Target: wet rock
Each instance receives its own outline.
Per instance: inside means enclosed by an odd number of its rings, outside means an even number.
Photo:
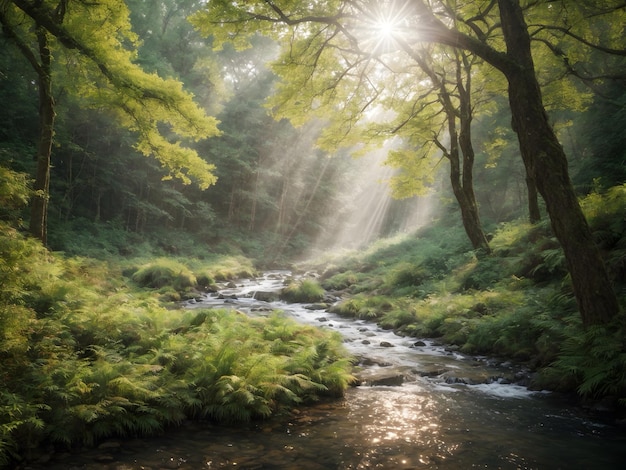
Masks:
[[[361,357],[359,360],[358,364],[362,366],[371,366],[388,367],[392,365],[392,364],[379,358]]]
[[[389,348],[394,347],[394,345],[386,341],[383,341],[378,344],[382,347]]]
[[[237,300],[238,298],[235,294],[229,295],[219,294],[217,297],[218,299],[223,300]]]
[[[385,377],[381,377],[373,379],[369,382],[369,386],[400,386],[404,383],[406,379],[404,375],[399,374],[397,375],[392,375]]]
[[[448,369],[440,368],[434,368],[436,369],[428,370],[415,370],[414,372],[418,375],[422,377],[428,377],[430,378],[439,376],[444,374],[448,372],[449,371]]]
[[[416,341],[413,345],[413,347],[422,347],[427,346],[425,342],[423,341]]]
[[[304,307],[305,309],[310,310],[325,310],[328,308],[328,304],[324,303],[314,303]]]
[[[267,291],[255,291],[253,297],[254,299],[259,301],[266,302],[273,302],[277,301],[279,297],[277,292]]]
[[[372,343],[368,340],[362,340],[361,343],[367,345],[371,344]]]
[[[445,377],[445,382],[448,384],[468,384],[468,382],[466,379],[452,376],[447,376],[449,377]]]
[[[329,320],[325,317],[321,317],[317,319],[317,321],[322,322],[326,322]]]

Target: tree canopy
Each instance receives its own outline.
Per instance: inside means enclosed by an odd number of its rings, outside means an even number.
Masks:
[[[228,41],[245,48],[251,36],[265,33],[282,44],[282,52],[274,67],[282,79],[282,85],[272,104],[297,123],[311,116],[334,116],[321,138],[324,145],[334,145],[346,137],[356,125],[386,92],[384,75],[400,73],[424,44],[437,44],[448,48],[465,50],[501,72],[507,81],[513,129],[517,134],[529,186],[537,189],[545,201],[555,235],[563,247],[583,320],[588,325],[608,322],[617,314],[619,307],[605,268],[579,204],[567,168],[567,157],[548,118],[540,82],[542,75],[533,58],[534,43],[547,47],[558,59],[565,74],[585,75],[570,61],[582,58],[578,48],[619,56],[623,55],[623,40],[614,28],[607,29],[608,34],[587,37],[592,25],[609,15],[624,15],[626,7],[622,2],[604,2],[578,9],[576,3],[568,1],[523,3],[518,0],[495,0],[491,2],[362,1],[296,2],[286,0],[237,3],[219,1],[211,2],[191,19],[195,25],[215,37],[217,48]],[[418,79],[412,93],[420,93]],[[572,42],[579,45],[576,49],[568,47]],[[576,12],[572,17],[566,15],[571,9]]]

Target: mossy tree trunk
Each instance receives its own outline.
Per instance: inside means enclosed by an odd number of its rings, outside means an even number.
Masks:
[[[541,219],[541,214],[539,206],[537,187],[533,178],[527,174],[526,180],[527,194],[528,200],[529,220],[531,224],[537,224]]]
[[[579,203],[568,173],[567,158],[549,122],[544,108],[531,54],[530,39],[519,1],[515,0],[499,0],[501,21],[508,54],[518,66],[503,70],[509,83],[508,89],[514,129],[518,136],[522,155],[527,171],[545,202],[554,233],[563,249],[584,326],[609,323],[619,311],[618,301],[610,282],[607,271]]]

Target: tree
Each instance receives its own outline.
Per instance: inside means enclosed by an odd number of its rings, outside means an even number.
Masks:
[[[391,1],[345,1],[315,2],[267,1],[235,3],[218,0],[209,3],[205,10],[195,15],[192,21],[208,34],[213,34],[218,47],[225,41],[244,48],[251,34],[267,34],[283,42],[283,54],[276,68],[284,80],[279,100],[292,99],[291,108],[304,101],[313,113],[329,111],[331,102],[346,133],[354,122],[347,117],[351,108],[367,101],[355,95],[367,92],[370,103],[382,93],[367,73],[367,65],[381,63],[380,57],[393,48],[393,41],[400,38],[412,48],[424,43],[437,43],[447,47],[469,51],[502,73],[507,81],[513,128],[517,135],[527,175],[545,202],[555,235],[563,248],[583,323],[585,326],[609,323],[620,310],[604,264],[582,211],[568,173],[566,155],[548,119],[532,54],[531,34],[524,15],[561,2],[532,2],[524,12],[518,0],[494,0],[487,2],[452,3],[441,1],[426,2],[418,0],[403,3]],[[607,2],[609,6],[596,14],[623,13],[626,7],[622,2]],[[561,32],[585,47],[592,43],[570,31]],[[558,31],[544,27],[532,30],[536,38],[547,31]],[[579,10],[578,2],[563,0],[571,10]],[[541,37],[543,43],[552,44],[551,37]],[[304,113],[301,109],[294,113],[302,121]],[[302,90],[302,81],[313,85]],[[606,53],[618,48],[604,47]],[[299,90],[289,84],[299,82]],[[367,84],[355,90],[354,84]],[[366,45],[375,37],[373,46]],[[393,67],[384,65],[393,74]]]
[[[472,57],[462,51],[454,51],[444,61],[445,51],[413,51],[407,43],[400,43],[430,81],[432,98],[424,92],[417,96],[417,101],[429,103],[426,107],[414,102],[403,104],[404,99],[393,101],[386,106],[395,111],[399,118],[394,121],[393,134],[400,135],[419,146],[424,146],[424,142],[417,142],[418,139],[430,141],[434,144],[434,150],[440,152],[448,160],[450,168],[449,173],[450,182],[461,213],[462,222],[466,233],[474,249],[487,254],[491,252],[479,215],[479,210],[474,191],[474,167],[475,153],[472,141],[472,125],[474,110],[472,83],[474,72],[473,67],[476,57]],[[429,158],[428,151],[410,155],[416,152],[410,148],[403,152],[393,152],[392,162],[398,167],[408,169],[415,166],[411,160]],[[413,179],[424,178],[424,173],[418,164],[418,171],[409,173]],[[436,71],[432,57],[436,55],[440,58],[441,65]],[[416,135],[412,135],[416,127],[426,127]],[[432,108],[436,106],[431,113],[424,115],[424,111]],[[431,138],[423,134],[433,133]],[[407,187],[412,188],[414,184],[408,183]]]
[[[202,188],[206,188],[215,182],[213,167],[184,145],[184,139],[196,140],[218,134],[216,120],[207,116],[193,101],[191,95],[184,91],[180,82],[144,72],[134,61],[136,56],[137,38],[131,30],[128,9],[122,0],[107,0],[100,2],[84,2],[68,0],[45,1],[14,0],[0,4],[0,22],[4,34],[9,37],[36,72],[38,79],[40,128],[35,185],[35,196],[31,203],[30,232],[45,244],[47,237],[47,218],[50,177],[50,158],[54,134],[55,113],[54,78],[65,72],[64,88],[80,96],[93,107],[105,108],[114,114],[121,125],[132,130],[137,136],[136,148],[145,155],[152,155],[169,170],[169,177],[176,177],[187,183],[194,181]],[[55,62],[61,62],[64,66],[55,67]]]

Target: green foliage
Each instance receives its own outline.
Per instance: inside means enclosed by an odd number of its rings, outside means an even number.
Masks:
[[[19,215],[19,210],[26,205],[30,196],[28,184],[27,175],[10,170],[0,165],[0,220],[4,221],[17,219]]]
[[[170,286],[179,292],[195,286],[197,282],[196,278],[189,268],[181,263],[173,259],[161,258],[139,268],[132,276],[133,281],[143,287],[160,288]]]
[[[621,325],[595,326],[583,330],[578,323],[570,327],[567,336],[562,344],[559,358],[543,371],[542,380],[556,388],[570,387],[572,382],[576,387],[578,392],[585,397],[595,398],[608,396],[621,399],[622,404],[626,404],[626,353],[623,340],[624,336]]]
[[[295,303],[310,303],[322,301],[324,297],[324,290],[316,280],[308,279],[304,279],[304,280],[292,283],[280,291],[280,298],[288,302]]]
[[[0,465],[10,464],[46,440],[62,447],[95,444],[106,437],[152,435],[190,418],[207,418],[223,423],[267,417],[280,410],[324,396],[339,396],[352,381],[350,361],[337,334],[301,325],[278,314],[256,320],[236,312],[212,310],[174,310],[161,305],[153,291],[135,289],[121,275],[122,266],[84,258],[64,258],[50,254],[38,244],[8,227],[0,233],[0,247],[5,251],[0,259],[0,268],[7,274],[0,298]],[[173,259],[158,259],[137,269],[133,279],[147,286],[173,285],[186,289],[194,278],[191,268]],[[191,264],[208,279],[253,273],[249,260],[220,257],[216,265],[198,260]]]
[[[421,284],[428,279],[429,274],[428,270],[420,265],[408,262],[398,264],[391,269],[386,282],[390,289],[394,290],[400,295],[404,295],[419,294]]]
[[[464,273],[461,282],[461,289],[466,290],[472,289],[479,290],[486,290],[496,285],[507,273],[507,269],[505,263],[497,257],[493,256],[484,257],[478,258],[475,263],[468,264],[468,269],[464,269]]]
[[[413,324],[416,319],[415,312],[410,305],[397,307],[390,311],[384,314],[379,323],[384,329],[404,330],[405,326]]]
[[[371,320],[383,317],[385,313],[391,311],[394,307],[391,301],[387,297],[380,295],[377,296],[373,295],[357,294],[349,299],[341,302],[333,306],[330,311],[337,314],[362,319],[367,319]]]
[[[349,288],[357,283],[359,279],[358,274],[353,271],[347,271],[331,275],[326,275],[322,278],[321,285],[325,290],[332,291],[336,291],[345,289]]]
[[[623,399],[626,395],[624,383],[624,346],[620,327],[612,324],[600,332],[583,330],[575,299],[565,269],[562,251],[555,242],[547,221],[532,226],[524,221],[514,221],[500,225],[492,240],[493,255],[477,258],[467,245],[455,243],[452,233],[442,233],[443,225],[420,231],[414,236],[379,245],[345,260],[334,267],[334,272],[349,273],[359,280],[348,288],[352,296],[331,308],[338,314],[375,321],[382,327],[391,328],[416,337],[437,337],[444,343],[458,345],[462,351],[474,354],[491,354],[525,362],[539,371],[534,386],[567,391],[576,391],[586,397],[600,398],[608,395]],[[623,272],[624,246],[623,214],[625,210],[623,185],[601,194],[592,193],[582,202],[595,235],[607,241],[602,245],[617,287],[625,285]],[[367,285],[377,286],[373,291],[362,287]],[[419,282],[417,289],[404,287]]]

